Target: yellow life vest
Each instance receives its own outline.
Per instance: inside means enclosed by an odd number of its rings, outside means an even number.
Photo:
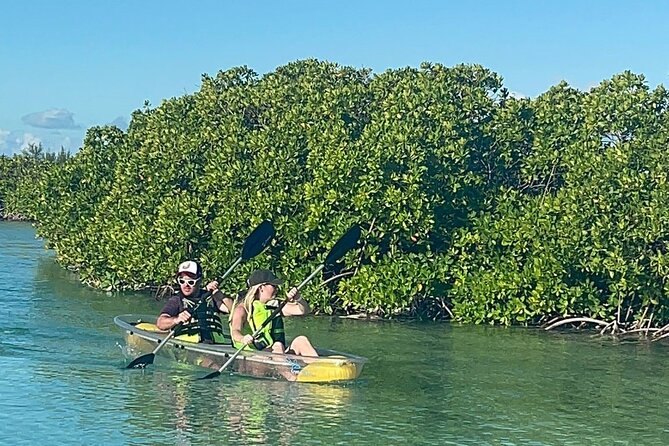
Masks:
[[[254,343],[246,347],[246,349],[253,350],[262,350],[267,347],[271,347],[276,342],[280,342],[285,346],[285,336],[283,320],[281,313],[274,317],[271,323],[267,324],[256,337]],[[241,334],[252,334],[267,321],[276,308],[268,307],[258,300],[254,300],[252,307],[252,311],[250,315],[247,311],[247,323],[243,329]],[[233,339],[233,346],[236,348],[241,348],[242,344]],[[233,308],[230,314],[230,323],[232,320]]]

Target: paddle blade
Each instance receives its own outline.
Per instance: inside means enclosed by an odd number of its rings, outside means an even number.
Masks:
[[[266,220],[261,223],[247,238],[243,246],[241,256],[243,260],[251,259],[259,254],[269,245],[275,234],[275,230],[271,221]]]
[[[131,362],[126,366],[127,369],[140,368],[144,368],[148,365],[154,363],[155,353],[149,353],[138,357]]]
[[[200,380],[206,380],[215,378],[221,375],[221,372],[217,370],[205,376],[198,378]]]
[[[337,242],[329,252],[324,262],[324,265],[333,265],[339,259],[345,255],[346,253],[357,245],[361,232],[360,227],[356,224],[349,229]]]

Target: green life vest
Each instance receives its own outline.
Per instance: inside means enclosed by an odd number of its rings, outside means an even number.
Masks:
[[[220,317],[220,310],[216,307],[216,303],[211,295],[207,296],[204,301],[200,304],[201,296],[207,291],[201,290],[198,296],[194,299],[182,297],[180,300],[180,311],[187,310],[191,313],[192,317],[177,330],[175,338],[186,342],[218,344],[230,344],[229,334],[225,333],[223,328],[223,324]]]
[[[276,342],[280,342],[286,347],[283,319],[280,312],[272,321],[263,328],[257,336],[254,343],[246,347],[246,349],[253,350],[262,350],[265,348],[270,347]],[[258,300],[254,300],[252,307],[252,313],[247,315],[247,323],[242,331],[242,334],[253,334],[265,321],[269,319],[275,308],[267,306]],[[242,348],[242,343],[233,340],[233,346],[236,348]],[[230,314],[230,322],[232,319],[233,309]]]

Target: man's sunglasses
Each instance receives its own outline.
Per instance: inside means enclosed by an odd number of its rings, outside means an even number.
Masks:
[[[179,277],[177,280],[180,285],[187,285],[192,287],[193,286],[200,280],[198,279],[188,279]]]

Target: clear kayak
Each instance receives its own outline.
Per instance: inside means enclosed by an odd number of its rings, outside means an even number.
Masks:
[[[315,358],[286,354],[276,354],[264,351],[244,351],[239,354],[226,370],[240,375],[303,382],[338,382],[354,380],[359,377],[367,358],[325,349],[317,349],[320,356]],[[233,346],[217,344],[191,343],[172,338],[160,351],[159,354],[177,361],[184,362],[211,369],[218,369],[237,351]],[[134,356],[151,352],[169,332],[159,330],[154,323],[156,316],[126,314],[115,317],[114,322],[124,331],[129,354]]]

